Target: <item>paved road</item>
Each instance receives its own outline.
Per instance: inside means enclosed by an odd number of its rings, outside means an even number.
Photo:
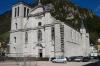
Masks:
[[[0,66],[100,66],[100,61],[96,62],[74,62],[60,63],[53,63],[49,61],[36,61],[38,62],[34,61],[25,63],[23,62],[18,62],[10,61],[6,61],[4,62],[0,62]]]
[[[100,66],[100,61],[96,61],[98,62],[90,63],[83,66]]]

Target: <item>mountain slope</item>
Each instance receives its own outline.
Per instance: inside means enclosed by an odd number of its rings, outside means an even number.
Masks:
[[[47,4],[51,4],[55,7],[53,7],[53,11],[51,13],[54,18],[55,16],[55,18],[60,20],[66,23],[67,24],[68,24],[74,28],[78,30],[80,29],[81,22],[83,19],[86,28],[87,30],[90,34],[90,41],[95,44],[98,36],[100,35],[100,17],[96,16],[92,11],[85,8],[80,8],[82,7],[75,5],[77,4],[72,3],[68,0],[42,0],[42,4],[46,5]]]
[[[11,12],[9,11],[5,12],[4,14],[0,15],[0,40],[3,41],[8,41],[10,28],[11,26],[10,27],[11,23]]]

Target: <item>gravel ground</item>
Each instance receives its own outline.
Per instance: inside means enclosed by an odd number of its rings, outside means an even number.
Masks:
[[[0,62],[0,66],[81,66],[91,64],[93,62],[74,62],[60,63],[53,63],[49,61],[39,61],[35,62],[37,61],[33,61],[29,62],[31,61],[25,63],[23,62],[18,62],[10,61],[6,61],[4,62]]]

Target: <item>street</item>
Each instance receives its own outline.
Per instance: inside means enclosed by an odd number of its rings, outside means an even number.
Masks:
[[[0,66],[100,66],[100,61],[94,62],[74,62],[60,63],[53,63],[49,61],[32,61],[24,62],[10,61],[6,61],[4,62],[0,62]]]
[[[90,63],[83,66],[100,66],[100,61],[96,61],[98,62]]]

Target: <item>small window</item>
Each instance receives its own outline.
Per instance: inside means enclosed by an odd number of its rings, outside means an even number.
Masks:
[[[17,9],[15,7],[15,18],[16,16],[16,11]]]
[[[27,9],[27,17],[29,13],[29,9]]]
[[[16,44],[16,37],[14,37],[14,41]]]
[[[24,7],[24,17],[26,17],[26,7]]]
[[[15,23],[16,28],[17,30],[17,23]]]
[[[26,31],[25,36],[25,43],[29,42],[28,41],[28,33]]]
[[[40,21],[38,24],[38,26],[41,26],[42,25]]]
[[[19,8],[18,6],[18,11],[17,16],[19,16]]]

